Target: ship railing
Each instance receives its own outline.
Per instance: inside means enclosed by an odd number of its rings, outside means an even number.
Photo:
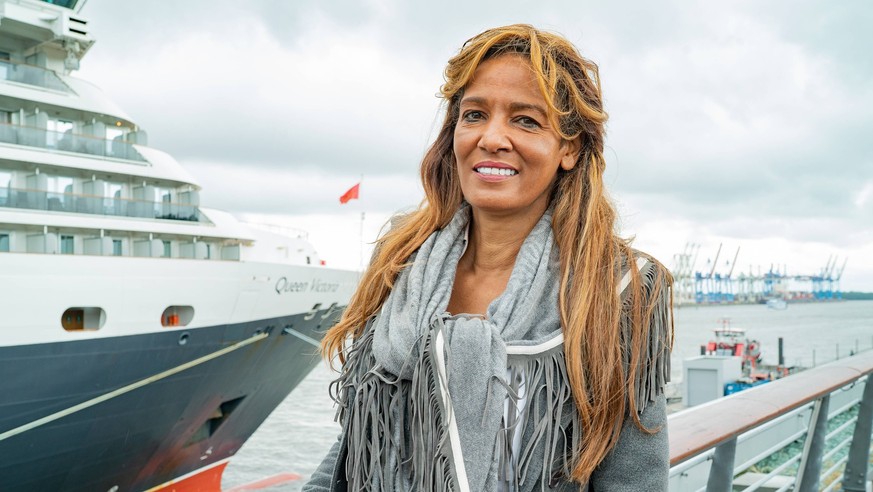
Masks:
[[[801,492],[838,490],[861,492],[870,490],[871,440],[873,423],[873,350],[803,371],[772,382],[672,414],[669,419],[670,461],[670,492],[788,491]]]
[[[28,189],[0,188],[0,207],[79,213],[113,216],[147,218],[187,221],[206,222],[198,207],[194,205],[164,201],[154,201],[69,193],[62,193]]]
[[[22,63],[18,63],[7,60],[0,60],[0,80],[4,80],[17,83],[35,86],[47,89],[68,93],[74,93],[70,87],[53,71],[42,67]]]
[[[34,127],[4,123],[0,123],[0,142],[4,143],[91,155],[99,157],[121,159],[132,161],[147,162],[145,158],[137,151],[131,143],[123,140],[123,135],[110,139],[89,135],[75,134],[69,130],[62,132]]]

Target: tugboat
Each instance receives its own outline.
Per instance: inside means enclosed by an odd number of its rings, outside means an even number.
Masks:
[[[85,0],[0,0],[0,304],[0,489],[5,492],[68,491],[219,490],[222,471],[237,450],[317,363],[318,338],[338,319],[357,282],[357,272],[326,267],[303,233],[281,235],[242,223],[228,213],[200,206],[200,185],[171,156],[149,145],[145,130],[93,85],[70,75],[93,44],[87,19],[78,13]]]
[[[701,355],[735,356],[742,358],[742,369],[747,375],[752,375],[762,360],[759,341],[755,340],[749,340],[744,329],[731,327],[729,318],[723,318],[718,321],[722,325],[714,330],[715,339],[710,341],[706,345],[701,347]]]
[[[701,346],[701,355],[716,356],[732,356],[741,358],[741,364],[742,376],[735,381],[725,384],[725,395],[730,394],[786,376],[792,371],[782,363],[781,344],[780,339],[780,363],[776,365],[767,365],[763,363],[760,343],[756,340],[748,338],[744,329],[732,327],[729,318],[721,318],[719,322],[720,326],[714,330],[715,339]]]

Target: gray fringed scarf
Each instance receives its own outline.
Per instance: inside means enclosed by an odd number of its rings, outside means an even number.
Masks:
[[[486,317],[446,313],[459,260],[464,251],[470,210],[464,205],[445,228],[432,234],[420,247],[411,265],[402,271],[380,312],[351,347],[338,384],[339,414],[345,425],[347,447],[346,476],[350,490],[408,490],[461,491],[534,490],[569,474],[571,449],[579,441],[581,428],[565,371],[558,305],[559,261],[553,242],[550,211],[540,219],[522,245],[505,292],[489,305]],[[670,373],[662,362],[638,378],[652,383],[639,386],[639,394],[653,397]]]

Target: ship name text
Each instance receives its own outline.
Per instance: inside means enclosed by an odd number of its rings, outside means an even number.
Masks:
[[[290,280],[285,277],[280,277],[277,281],[275,288],[276,294],[313,292],[320,293],[330,293],[337,292],[341,284],[337,283],[326,282],[317,278],[313,279],[311,282]]]

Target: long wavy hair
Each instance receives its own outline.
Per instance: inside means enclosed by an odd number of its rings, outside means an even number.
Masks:
[[[639,272],[633,266],[634,251],[615,231],[616,214],[604,187],[603,176],[606,163],[603,155],[606,114],[603,107],[598,68],[563,37],[525,25],[512,25],[485,31],[466,42],[458,54],[449,60],[441,93],[446,103],[446,114],[439,133],[422,160],[420,171],[425,197],[418,209],[393,221],[393,226],[377,242],[374,256],[339,323],[327,332],[322,343],[322,355],[332,361],[335,355],[343,363],[346,341],[360,335],[367,320],[377,313],[388,296],[400,271],[406,266],[409,258],[432,233],[446,226],[463,202],[453,145],[453,137],[463,93],[482,61],[508,54],[527,57],[548,107],[550,123],[565,140],[580,139],[581,148],[575,168],[568,171],[560,169],[550,198],[554,208],[552,225],[561,265],[559,305],[567,372],[585,438],[573,450],[573,480],[584,483],[617,442],[625,416],[632,415],[637,427],[647,432],[635,410],[636,371],[644,361],[654,300],[659,292],[644,292]],[[629,267],[632,275],[624,302],[617,291],[622,273]],[[622,339],[621,316],[630,320],[630,340]],[[659,274],[669,277],[669,273],[658,263]]]

